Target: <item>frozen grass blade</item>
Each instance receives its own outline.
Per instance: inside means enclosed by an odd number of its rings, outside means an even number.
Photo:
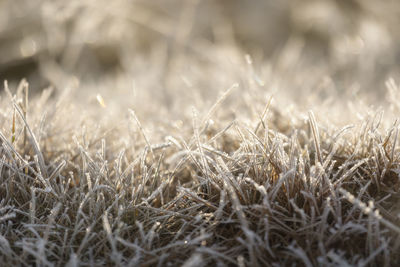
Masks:
[[[381,216],[379,211],[378,209],[374,209],[374,205],[372,201],[367,205],[356,198],[350,193],[343,189],[339,189],[340,193],[342,193],[349,202],[357,206],[364,214],[372,216],[372,217],[380,222],[388,228],[397,233],[398,234],[400,234],[400,227],[397,226],[389,221],[388,221]]]
[[[37,142],[36,138],[28,124],[24,115],[23,111],[21,111],[20,107],[15,103],[14,102],[14,107],[17,111],[23,121],[25,126],[29,133],[30,140],[36,155],[38,158],[39,166],[40,170],[44,177],[48,178],[47,171],[47,167],[46,169],[44,158],[42,153],[41,152],[39,144]]]
[[[139,120],[136,115],[136,114],[133,110],[129,109],[129,111],[132,117],[135,121],[147,145],[148,149],[150,149],[151,155],[152,153],[153,160],[155,160],[155,158],[153,150],[142,126]]]
[[[232,91],[234,89],[239,87],[239,84],[235,83],[232,86],[226,90],[218,99],[210,109],[200,124],[200,127],[206,123],[217,109],[229,95]],[[203,132],[203,130],[199,131],[202,132]]]
[[[309,111],[309,120],[310,126],[312,133],[314,141],[314,143],[316,151],[316,159],[322,164],[323,161],[321,152],[320,143],[320,138],[318,129],[313,112],[311,111]]]

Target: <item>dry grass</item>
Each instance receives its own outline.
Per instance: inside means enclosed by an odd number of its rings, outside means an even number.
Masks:
[[[37,66],[31,74],[32,87],[26,81],[5,83],[0,101],[0,260],[4,265],[31,266],[178,266],[275,266],[282,265],[317,266],[392,266],[400,261],[400,169],[398,84],[396,80],[397,67],[387,60],[387,72],[379,67],[385,55],[396,54],[397,36],[389,34],[386,51],[376,51],[372,43],[366,41],[364,49],[354,54],[353,45],[340,54],[333,47],[341,41],[339,33],[323,38],[331,52],[312,61],[312,40],[318,32],[299,30],[277,51],[254,52],[250,57],[223,30],[222,41],[211,42],[202,35],[203,25],[184,16],[178,16],[178,30],[171,38],[168,26],[168,8],[173,9],[174,0],[162,11],[141,3],[131,4],[132,18],[120,10],[120,17],[111,11],[119,10],[118,1],[107,10],[88,1],[84,5],[41,1],[42,13],[34,9],[25,21],[43,21],[36,29],[40,36],[48,36],[60,26],[70,25],[70,36],[65,39],[51,39],[46,45],[31,36],[24,37],[22,44],[33,41],[36,49],[29,55],[9,54],[8,62],[0,62],[6,70],[11,62],[21,64],[27,60]],[[121,27],[122,34],[133,28],[144,40],[120,43],[119,36],[102,40],[80,33],[91,32],[105,21],[110,21],[104,27]],[[103,59],[113,70],[79,68],[80,64],[102,66],[95,49],[112,49],[116,59]],[[393,13],[384,20],[377,9],[375,35],[390,30],[398,8],[387,9]],[[206,12],[208,7],[194,1],[182,8],[186,12]],[[372,19],[363,13],[376,5],[370,0],[356,18],[361,21]],[[62,6],[65,12],[61,19],[47,14]],[[63,40],[68,44],[62,49],[51,42]],[[145,11],[158,13],[149,23]],[[52,86],[41,91],[39,85],[48,83]],[[11,9],[15,4],[6,1],[3,5]],[[367,77],[379,69],[375,78]],[[363,77],[374,83],[358,81]],[[142,41],[151,46],[144,50]],[[87,7],[98,7],[90,13]]]

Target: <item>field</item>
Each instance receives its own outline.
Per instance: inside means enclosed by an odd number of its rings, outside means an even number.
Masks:
[[[400,148],[399,144],[400,86],[400,1],[390,0],[262,1],[218,0],[90,1],[0,0],[0,185],[0,266],[335,266],[395,266],[400,263]]]

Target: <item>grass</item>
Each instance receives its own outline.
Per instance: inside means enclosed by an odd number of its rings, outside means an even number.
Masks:
[[[372,116],[350,128],[328,130],[321,127],[312,111],[305,119],[299,114],[299,125],[284,131],[271,124],[275,120],[284,121],[289,119],[274,110],[280,108],[268,101],[265,109],[247,123],[238,118],[231,121],[220,119],[228,110],[229,93],[240,88],[237,84],[233,89],[227,91],[208,109],[203,110],[204,118],[194,108],[193,115],[183,118],[181,127],[169,125],[168,121],[152,119],[154,130],[159,127],[170,134],[164,141],[149,137],[147,128],[133,111],[110,115],[114,121],[95,124],[96,114],[83,115],[68,96],[50,98],[40,103],[48,91],[31,99],[26,115],[20,108],[18,95],[2,97],[1,166],[1,260],[8,265],[47,265],[68,263],[72,265],[145,265],[185,264],[192,267],[201,264],[263,265],[296,263],[307,265],[356,265],[391,264],[399,260],[399,237],[400,232],[398,212],[399,169],[398,130],[397,123],[387,129],[381,126],[383,118]],[[93,103],[85,109],[95,109],[104,116],[108,112],[103,103]],[[80,122],[82,116],[85,122],[84,129]],[[108,131],[112,122],[114,129]]]
[[[356,78],[368,77],[364,59],[365,54],[381,59],[382,55],[371,49],[358,55],[361,60],[342,67],[334,62],[314,62],[307,53],[307,40],[297,36],[288,40],[284,48],[268,58],[247,55],[236,43],[191,42],[188,36],[195,25],[182,15],[178,39],[167,45],[156,39],[150,53],[134,48],[138,55],[123,55],[124,47],[113,44],[120,57],[122,70],[111,72],[93,71],[94,78],[67,69],[77,49],[89,49],[90,45],[77,43],[67,54],[68,64],[38,55],[31,58],[40,65],[40,73],[32,75],[33,86],[26,80],[5,82],[0,97],[0,260],[6,266],[210,266],[393,266],[400,261],[400,151],[398,139],[399,89],[395,74],[397,66],[390,66],[389,76],[382,82],[377,74],[375,84],[358,83],[342,73],[347,71]],[[43,76],[53,83],[46,90],[38,86]],[[51,54],[47,46],[36,53]],[[94,10],[93,17],[103,19],[98,10]],[[196,12],[196,6],[188,6],[184,9]]]

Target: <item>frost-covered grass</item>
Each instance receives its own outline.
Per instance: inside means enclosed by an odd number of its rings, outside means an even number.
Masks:
[[[304,41],[299,36],[289,39],[282,48],[271,57],[249,56],[234,43],[190,42],[184,38],[186,29],[182,29],[176,40],[165,44],[157,39],[149,53],[130,46],[136,52],[127,52],[122,44],[111,44],[118,54],[120,69],[112,73],[89,69],[73,72],[74,60],[81,58],[90,66],[90,61],[84,51],[93,52],[91,45],[100,43],[80,44],[78,38],[63,60],[52,58],[50,48],[35,40],[38,49],[30,59],[38,62],[40,71],[32,76],[33,81],[5,82],[0,97],[0,261],[5,266],[180,266],[291,266],[393,266],[400,261],[400,196],[399,93],[395,65],[384,74],[388,76],[378,89],[356,81],[372,69],[363,69],[368,62],[355,60],[345,67],[334,61],[315,63],[303,49]],[[369,55],[371,60],[384,55],[372,50],[363,51],[359,56]],[[44,89],[39,86],[39,76],[47,78],[52,86]],[[52,6],[49,2],[42,15],[45,23]],[[355,79],[342,75],[347,70]],[[74,54],[75,49],[82,51],[81,57]],[[77,7],[69,4],[70,13]],[[86,72],[93,72],[94,76],[88,77]],[[91,15],[102,17],[95,11]]]
[[[52,98],[47,90],[26,102],[25,97],[26,84],[22,83],[15,97],[3,94],[1,100],[1,225],[1,261],[7,265],[61,265],[67,262],[72,265],[146,265],[185,264],[189,266],[208,264],[258,265],[301,263],[306,265],[383,264],[389,265],[399,261],[399,172],[398,123],[385,127],[385,114],[366,115],[352,126],[336,128],[317,112],[281,114],[279,102],[252,97],[241,85],[235,85],[215,100],[215,104],[205,104],[198,110],[192,106],[192,112],[186,112],[186,104],[179,107],[184,111],[176,122],[156,110],[146,112],[138,107],[136,113],[128,108],[111,106],[120,103],[119,99],[105,98],[99,103],[86,101],[85,108],[74,103],[73,91]]]

